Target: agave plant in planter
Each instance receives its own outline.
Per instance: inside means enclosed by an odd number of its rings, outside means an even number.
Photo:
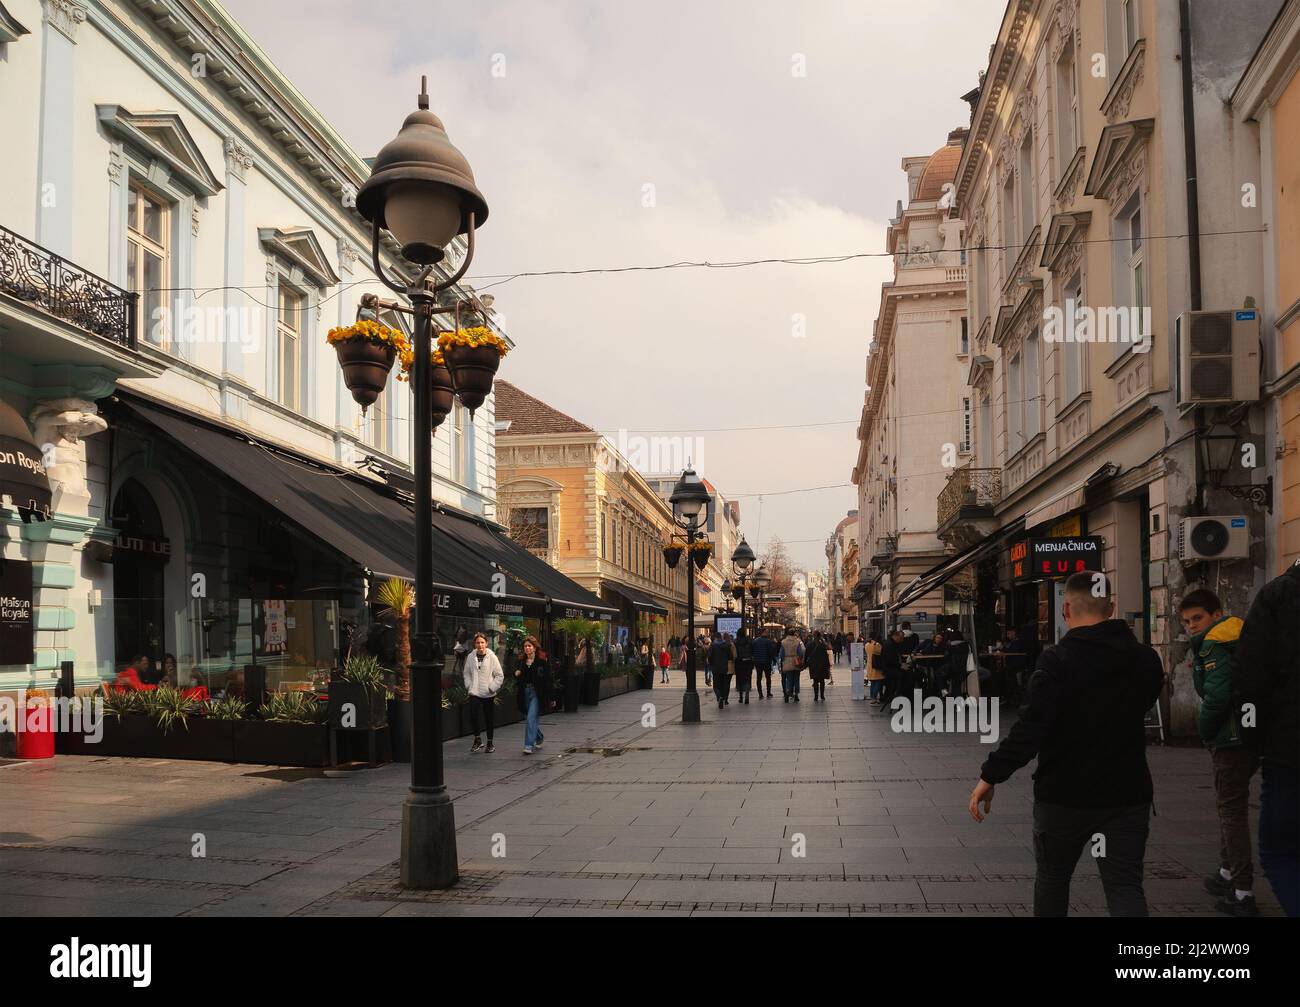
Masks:
[[[327,342],[335,348],[346,384],[354,399],[364,410],[377,399],[387,385],[388,376],[397,357],[410,349],[405,333],[369,319],[360,319],[351,325],[331,329],[327,335]]]
[[[508,345],[487,326],[479,325],[441,333],[438,339],[438,348],[442,355],[457,395],[472,415],[491,392],[494,378],[501,360],[509,351]]]
[[[367,654],[352,654],[347,659],[343,670],[331,678],[328,708],[329,723],[336,729],[380,729],[388,723],[386,700],[387,691],[384,685],[385,670],[375,656]]]

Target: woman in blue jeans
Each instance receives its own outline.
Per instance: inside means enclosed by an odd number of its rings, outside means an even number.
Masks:
[[[517,704],[527,720],[523,754],[529,755],[542,746],[544,736],[539,725],[541,705],[547,696],[550,679],[548,665],[539,655],[540,648],[537,639],[530,635],[525,638],[523,645],[524,654],[515,671]]]

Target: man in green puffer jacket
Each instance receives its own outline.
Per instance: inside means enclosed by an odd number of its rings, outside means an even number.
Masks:
[[[1257,753],[1243,738],[1240,704],[1234,686],[1233,668],[1236,646],[1243,626],[1242,619],[1224,615],[1220,599],[1211,590],[1199,589],[1184,597],[1180,606],[1181,620],[1189,635],[1194,687],[1202,702],[1198,718],[1198,733],[1211,752],[1220,836],[1220,871],[1205,880],[1206,891],[1222,897],[1215,907],[1220,911],[1235,916],[1255,916],[1259,914],[1252,894],[1253,868],[1248,813],[1250,781],[1258,765]]]

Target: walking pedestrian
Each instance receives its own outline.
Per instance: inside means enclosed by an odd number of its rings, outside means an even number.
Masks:
[[[793,697],[794,702],[799,702],[800,676],[805,655],[804,646],[792,627],[787,627],[785,635],[781,643],[781,677],[784,702],[789,703]]]
[[[739,702],[745,705],[749,704],[749,694],[751,690],[753,644],[749,638],[748,633],[743,628],[738,631],[735,643],[735,663],[736,679]]]
[[[887,714],[894,698],[902,693],[900,680],[902,675],[901,656],[899,647],[902,637],[901,629],[896,627],[882,643],[882,649],[878,661],[882,676],[883,686],[881,691],[879,707]]]
[[[766,698],[771,698],[771,686],[773,665],[777,649],[777,643],[765,632],[757,636],[753,643],[752,652],[754,675],[760,699],[764,698],[764,681],[766,680],[767,691]]]
[[[1033,839],[1037,866],[1034,893],[1035,916],[1067,916],[1071,877],[1085,846],[1100,834],[1105,840],[1105,856],[1095,856],[1111,916],[1146,917],[1148,913],[1143,886],[1143,865],[1153,793],[1145,752],[1145,716],[1163,688],[1164,676],[1160,658],[1153,649],[1138,642],[1126,621],[1112,618],[1113,606],[1108,590],[1094,595],[1094,579],[1102,575],[1081,571],[1066,580],[1063,616],[1069,630],[1057,645],[1044,649],[1031,680],[1027,709],[997,749],[985,761],[969,802],[969,813],[979,823],[990,812],[995,787],[1036,756],[1039,762],[1034,777]]]
[[[831,648],[833,652],[833,663],[838,665],[844,646],[844,634],[838,631],[833,637],[831,641]]]
[[[712,667],[709,658],[712,642],[706,633],[700,636],[699,649],[697,656],[697,668],[703,668],[705,673],[705,684],[708,688],[713,686],[713,676]]]
[[[731,674],[736,656],[736,649],[729,635],[725,633],[715,638],[709,649],[708,665],[712,673],[713,686],[718,702],[719,710],[729,704]]]
[[[473,648],[464,662],[463,679],[469,697],[474,735],[471,754],[485,752],[490,755],[495,751],[493,742],[494,726],[494,708],[496,696],[504,681],[504,673],[496,654],[488,649],[486,636],[481,632],[473,636]],[[487,742],[485,749],[481,739],[480,726],[485,721]]]
[[[1263,587],[1250,605],[1237,647],[1234,674],[1241,704],[1249,704],[1257,713],[1258,752],[1261,758],[1261,776],[1259,830],[1259,861],[1278,901],[1289,918],[1300,914],[1300,738],[1297,731],[1300,708],[1300,646],[1296,635],[1300,620],[1300,560]]]
[[[525,734],[523,754],[529,755],[542,746],[544,738],[539,721],[542,704],[549,701],[550,674],[548,664],[540,655],[540,645],[535,636],[528,635],[523,642],[523,656],[514,673],[516,680],[516,699],[519,710],[525,717]]]
[[[667,683],[669,679],[668,675],[671,664],[671,659],[668,647],[666,644],[661,650],[659,657],[659,662],[661,673],[661,683]]]
[[[1194,688],[1202,702],[1198,716],[1198,735],[1210,750],[1220,839],[1218,871],[1207,878],[1203,885],[1210,894],[1221,897],[1215,908],[1229,915],[1251,917],[1260,915],[1253,894],[1253,868],[1249,818],[1250,781],[1259,764],[1253,747],[1245,744],[1238,705],[1234,698],[1234,658],[1243,620],[1224,614],[1219,596],[1204,588],[1186,594],[1180,605],[1180,617],[1190,639]]]
[[[807,664],[813,686],[814,702],[824,701],[826,680],[830,673],[832,651],[819,630],[813,633],[813,640],[807,652]]]
[[[870,704],[877,707],[881,705],[880,695],[884,684],[885,673],[880,666],[880,659],[883,648],[879,633],[872,633],[865,647],[866,677],[868,683]]]

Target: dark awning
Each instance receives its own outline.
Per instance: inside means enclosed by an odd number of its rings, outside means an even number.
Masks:
[[[606,587],[624,596],[636,608],[655,613],[667,615],[669,611],[665,606],[643,591],[620,582],[606,579],[604,583]]]
[[[0,499],[7,497],[27,521],[33,515],[46,518],[50,515],[52,496],[41,450],[37,447],[25,421],[13,407],[0,401]]]
[[[380,486],[344,471],[318,465],[252,441],[238,431],[221,427],[125,395],[119,399],[134,414],[258,497],[326,544],[379,576],[414,578],[414,517],[411,509]],[[476,551],[435,525],[434,558],[434,587],[441,592],[464,593],[522,606],[531,614],[542,614],[546,600],[507,573],[504,585],[492,575],[497,572]]]
[[[558,571],[482,518],[436,504],[433,516],[434,526],[448,538],[456,539],[488,566],[490,574],[499,570],[537,593],[550,599],[555,617],[573,616],[597,620],[602,613],[617,614],[617,610]]]
[[[980,561],[998,549],[1009,539],[1024,530],[1024,519],[1019,519],[999,530],[988,538],[980,541],[916,577],[906,586],[896,600],[888,606],[891,611],[897,610],[942,585],[967,566]]]

